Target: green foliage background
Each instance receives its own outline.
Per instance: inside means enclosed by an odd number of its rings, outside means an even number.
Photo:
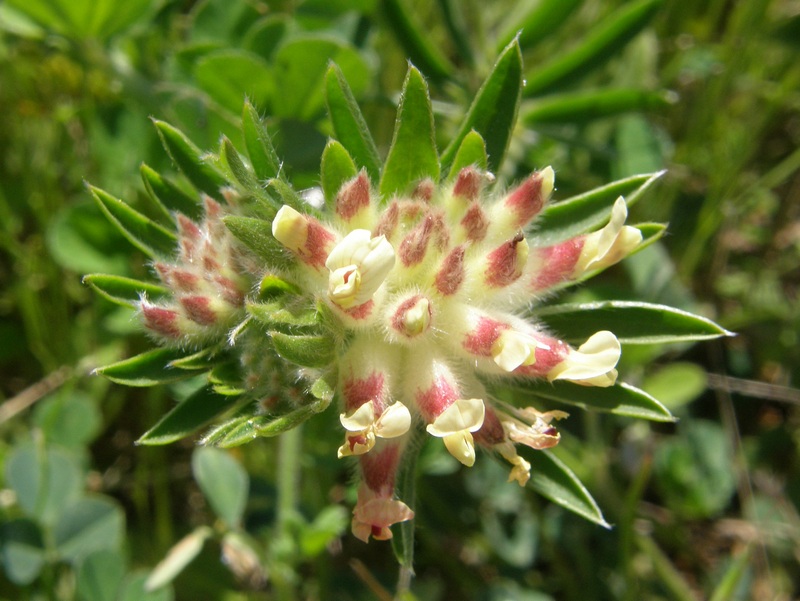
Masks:
[[[800,210],[800,115],[797,6],[789,0],[740,2],[608,1],[347,0],[294,2],[10,0],[0,6],[0,396],[0,462],[3,466],[0,499],[0,599],[391,599],[397,570],[389,545],[364,545],[348,535],[349,474],[336,459],[327,433],[336,427],[331,416],[305,424],[301,449],[281,448],[270,438],[227,453],[180,442],[165,448],[132,445],[177,400],[194,392],[190,381],[163,388],[126,389],[89,374],[93,368],[147,349],[150,344],[128,312],[92,294],[79,276],[94,271],[147,278],[147,263],[103,217],[83,185],[88,180],[146,212],[155,211],[135,174],[143,162],[156,171],[174,172],[149,117],[177,125],[202,148],[216,148],[222,133],[242,149],[239,121],[245,94],[268,122],[287,176],[298,189],[318,185],[319,160],[332,127],[325,112],[324,75],[331,59],[340,66],[363,109],[382,155],[391,141],[397,99],[409,59],[429,79],[440,147],[447,154],[457,127],[501,49],[520,31],[527,85],[500,180],[508,183],[550,163],[557,171],[558,199],[634,174],[669,169],[634,212],[637,220],[669,221],[669,236],[560,301],[583,302],[622,298],[659,302],[705,314],[739,336],[692,346],[626,345],[622,369],[626,378],[664,401],[680,419],[677,425],[645,423],[606,414],[574,414],[556,453],[585,483],[614,529],[605,530],[509,484],[491,461],[464,472],[435,451],[423,453],[419,464],[417,575],[411,591],[417,599],[791,599],[798,591],[800,477],[798,425]],[[154,574],[166,585],[146,593],[145,580],[166,556]],[[302,460],[290,471],[281,458],[293,452]]]

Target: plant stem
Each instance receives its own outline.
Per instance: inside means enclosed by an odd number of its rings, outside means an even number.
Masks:
[[[278,440],[277,497],[277,511],[274,541],[277,541],[279,550],[272,570],[272,580],[278,601],[294,601],[297,597],[295,571],[296,555],[291,527],[297,504],[300,470],[300,462],[302,427],[298,426],[282,434]]]

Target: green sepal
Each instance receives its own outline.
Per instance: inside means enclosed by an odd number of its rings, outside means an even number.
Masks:
[[[193,433],[204,426],[210,421],[233,407],[239,399],[234,396],[224,396],[216,394],[209,387],[203,387],[180,403],[163,416],[161,420],[137,440],[135,444],[146,445],[164,445],[181,439]]]
[[[130,386],[141,387],[152,386],[187,378],[193,375],[184,369],[176,369],[171,366],[172,362],[186,357],[191,354],[183,350],[171,348],[158,348],[103,367],[96,368],[94,372],[114,382]]]
[[[414,66],[409,66],[402,92],[391,146],[388,154],[379,186],[381,194],[386,202],[393,194],[406,192],[411,184],[428,177],[437,182],[439,177],[440,167],[434,136],[434,123],[432,109],[427,85],[421,73]]]
[[[536,317],[541,320],[566,341],[583,342],[597,330],[597,324],[602,324],[604,329],[612,331],[622,343],[633,344],[660,344],[682,342],[691,342],[733,335],[709,319],[670,306],[634,301],[622,301],[612,300],[577,304],[562,304],[541,308],[535,311]]]
[[[474,130],[472,130],[464,136],[454,158],[447,178],[453,181],[464,167],[475,166],[484,171],[488,169],[488,160],[485,142],[480,134]]]
[[[541,495],[568,510],[588,520],[605,528],[611,528],[594,499],[578,478],[565,464],[549,451],[538,451],[518,445],[517,450],[531,465],[531,478],[527,485]]]
[[[348,152],[358,166],[366,170],[372,181],[378,181],[380,176],[381,164],[377,148],[362,113],[340,68],[336,64],[331,64],[326,73],[325,82],[326,100],[330,118],[336,138]]]
[[[586,74],[613,57],[615,52],[625,45],[648,24],[662,4],[662,0],[637,0],[628,3],[593,26],[579,44],[573,48],[560,53],[548,63],[537,68],[526,76],[525,97],[537,96],[550,89]]]
[[[153,119],[153,123],[156,127],[164,147],[171,159],[195,187],[213,197],[218,199],[220,189],[228,184],[223,174],[218,171],[204,156],[201,150],[194,145],[181,131],[165,122]]]
[[[282,179],[278,178],[273,178],[267,182],[267,193],[271,194],[278,202],[278,207],[285,204],[293,208],[302,213],[309,214],[317,214],[319,213],[315,208],[308,204],[303,202],[299,195],[289,183]]]
[[[283,433],[300,425],[315,415],[325,410],[329,406],[329,401],[319,400],[279,416],[269,415],[254,415],[248,414],[236,417],[214,428],[203,437],[201,443],[205,445],[212,445],[224,448],[234,447],[251,441],[258,437],[272,437]]]
[[[540,379],[511,384],[507,389],[517,392],[527,399],[532,395],[542,399],[576,406],[586,410],[593,410],[659,422],[672,422],[676,420],[665,406],[646,392],[625,383],[618,383],[610,387],[595,387],[583,386],[567,381],[555,381],[551,383]],[[510,398],[514,399],[514,392]],[[498,394],[504,394],[498,390]]]
[[[102,296],[110,301],[123,306],[134,307],[144,295],[150,298],[157,298],[169,295],[169,289],[160,285],[120,276],[103,274],[90,274],[83,277],[82,281],[90,286]]]
[[[479,133],[485,142],[488,159],[488,169],[493,172],[498,172],[507,150],[517,116],[523,83],[522,72],[522,57],[518,41],[514,39],[505,49],[496,62],[489,76],[481,87],[471,105],[458,133],[443,152],[441,158],[442,166],[445,170],[452,164],[463,139],[473,130]]]
[[[303,292],[299,286],[280,277],[274,274],[267,274],[262,279],[259,285],[259,299],[266,301],[273,300],[288,295],[299,295]]]
[[[335,395],[337,378],[336,380],[335,369],[317,378],[311,386],[308,391],[313,397],[319,400],[328,402],[332,401]]]
[[[179,212],[194,220],[200,220],[203,216],[203,207],[196,198],[186,192],[177,185],[157,172],[147,165],[143,163],[140,167],[141,178],[149,195],[162,209],[168,215],[172,218],[172,212]]]
[[[169,256],[173,254],[177,245],[177,238],[175,234],[133,209],[124,202],[93,186],[89,186],[90,191],[101,210],[107,217],[133,245],[152,258],[164,255]]]
[[[258,183],[254,173],[249,166],[245,164],[232,142],[224,134],[221,138],[219,155],[222,163],[230,172],[237,182],[248,192],[253,192],[258,189]]]
[[[536,222],[536,246],[548,246],[587,232],[597,228],[607,221],[617,197],[623,196],[628,206],[632,206],[651,185],[666,172],[662,171],[656,173],[636,175],[619,180],[574,197],[550,205],[545,208]]]
[[[358,172],[356,165],[345,147],[339,142],[335,140],[330,140],[324,149],[321,160],[321,184],[326,203],[331,209],[335,208],[336,197],[343,184],[357,176]]]
[[[236,238],[259,257],[272,266],[279,267],[286,267],[292,264],[292,258],[282,245],[272,236],[272,226],[270,222],[263,219],[230,215],[223,217],[223,221],[232,234]]]
[[[247,391],[243,386],[239,363],[232,359],[220,363],[211,370],[208,375],[208,380],[212,387],[215,393],[224,396],[239,396],[244,395]]]
[[[250,161],[257,178],[263,182],[279,176],[281,168],[281,162],[273,146],[269,133],[252,104],[246,101],[244,105],[242,117],[242,130]]]
[[[169,362],[169,367],[186,370],[197,371],[206,371],[211,369],[223,362],[228,361],[229,357],[216,346],[211,346],[194,353]]]
[[[329,365],[334,359],[334,345],[330,337],[322,335],[290,335],[278,331],[270,332],[275,349],[280,356],[300,366],[306,367],[319,368]]]
[[[542,0],[533,5],[532,9],[527,11],[521,19],[517,19],[503,28],[504,33],[499,37],[498,49],[502,49],[517,35],[521,47],[527,51],[552,34],[558,31],[560,27],[584,0]]]
[[[438,81],[450,78],[454,70],[453,66],[447,58],[431,40],[427,30],[415,21],[412,13],[402,0],[383,0],[382,5],[386,15],[386,22],[390,25],[411,61],[419,66],[425,74]]]
[[[544,96],[527,106],[523,111],[522,122],[529,127],[547,123],[582,123],[601,118],[620,115],[629,112],[654,111],[664,110],[674,103],[674,93],[657,90],[625,89],[609,89],[582,91],[572,93]]]
[[[281,301],[265,303],[248,302],[245,307],[249,315],[269,330],[291,335],[302,334],[310,334],[319,332],[320,326],[317,313],[313,308],[309,310],[307,307],[294,311],[287,307]]]

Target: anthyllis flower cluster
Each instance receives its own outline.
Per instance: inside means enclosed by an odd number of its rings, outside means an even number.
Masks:
[[[476,444],[499,454],[512,465],[509,480],[527,484],[532,466],[514,450],[517,443],[541,450],[558,444],[560,435],[552,423],[567,416],[564,412],[512,407],[493,399],[482,382],[489,378],[566,380],[586,386],[611,386],[616,382],[620,343],[610,331],[598,331],[576,350],[522,316],[535,298],[621,260],[642,242],[641,231],[625,224],[628,209],[622,197],[614,203],[609,223],[601,229],[551,246],[538,246],[525,236],[555,189],[552,167],[536,172],[506,194],[485,195],[493,174],[468,166],[451,183],[440,186],[429,180],[419,182],[411,195],[381,199],[364,171],[343,185],[336,196],[332,220],[324,222],[284,204],[272,221],[272,235],[294,258],[287,270],[262,265],[232,237],[221,218],[237,206],[233,195],[224,206],[205,195],[203,220],[198,223],[178,213],[178,257],[174,263],[155,262],[154,269],[170,294],[158,303],[143,297],[138,304],[145,326],[164,342],[181,345],[225,339],[237,344],[236,333],[247,320],[246,297],[264,274],[276,274],[313,303],[327,308],[340,335],[333,339],[343,440],[337,456],[358,458],[362,478],[351,531],[361,540],[392,538],[391,525],[414,518],[413,510],[395,496],[395,479],[406,446],[417,428],[441,440],[448,452],[466,467],[475,464]],[[243,337],[243,368],[252,376],[244,385],[255,388],[264,364],[252,370],[253,335]],[[267,361],[266,371],[276,370],[274,362]]]
[[[510,479],[524,486],[530,478],[530,464],[514,450],[516,443],[543,450],[560,442],[554,422],[567,416],[564,412],[511,407],[492,398],[483,382],[491,378],[565,380],[588,386],[613,386],[621,346],[612,332],[599,331],[575,349],[523,316],[534,298],[621,260],[642,242],[640,230],[626,225],[627,207],[622,197],[615,202],[609,223],[601,229],[551,246],[536,246],[533,224],[554,190],[554,171],[549,167],[535,173],[507,193],[484,194],[493,174],[467,166],[450,182],[440,186],[427,179],[418,183],[412,194],[381,199],[364,171],[343,185],[336,196],[332,218],[327,223],[284,204],[272,221],[272,235],[293,257],[290,268],[257,267],[239,250],[220,219],[224,207],[207,197],[202,224],[179,216],[179,260],[174,264],[156,263],[157,274],[174,295],[161,305],[144,300],[138,304],[146,326],[164,340],[222,336],[247,316],[244,305],[251,283],[267,273],[279,275],[314,303],[325,306],[340,333],[333,342],[341,410],[342,441],[338,457],[358,457],[361,479],[351,531],[363,540],[392,538],[391,525],[414,518],[413,510],[395,496],[395,483],[402,456],[415,431],[423,430],[442,441],[447,451],[465,466],[474,465],[477,445],[501,455],[511,466]]]

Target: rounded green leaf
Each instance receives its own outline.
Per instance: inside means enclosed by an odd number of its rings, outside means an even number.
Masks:
[[[36,523],[27,519],[16,519],[0,524],[0,560],[5,574],[12,583],[22,586],[27,585],[34,581],[39,574],[45,562],[45,551],[43,537]]]
[[[54,543],[59,554],[63,559],[75,563],[79,562],[95,551],[109,551],[119,549],[124,537],[125,523],[124,513],[115,500],[104,496],[86,496],[69,505],[62,513],[53,531]]]
[[[77,577],[77,585],[76,590],[78,598],[82,601],[116,601],[118,592],[121,586],[121,582],[126,570],[125,560],[120,553],[104,550],[94,552],[86,557],[81,564]]]
[[[332,207],[335,202],[337,194],[343,185],[358,174],[356,165],[343,145],[335,140],[330,140],[323,151],[321,162],[321,183],[326,203]]]
[[[154,591],[148,591],[145,586],[149,574],[141,569],[128,574],[123,581],[119,597],[119,601],[173,601],[174,597],[172,588],[168,586],[164,586]]]
[[[488,169],[488,160],[486,146],[485,142],[478,132],[472,130],[463,138],[454,158],[448,177],[450,180],[454,180],[463,167],[476,166],[482,170]]]
[[[386,201],[395,193],[403,193],[414,183],[425,178],[431,178],[434,182],[438,181],[440,166],[434,138],[434,124],[431,103],[426,82],[420,72],[414,67],[410,65],[404,84],[397,116],[392,143],[386,160],[380,184],[380,192]]]
[[[600,328],[612,331],[622,343],[633,344],[659,344],[677,342],[687,342],[711,339],[732,334],[710,320],[688,312],[668,306],[634,301],[601,301],[588,303],[555,305],[538,309],[535,314],[567,341],[583,342]]]
[[[195,65],[194,76],[199,86],[221,105],[232,112],[238,114],[246,97],[259,106],[266,106],[274,93],[274,76],[268,63],[258,55],[239,49],[226,49],[210,53],[200,59]]]
[[[245,469],[226,452],[212,447],[199,447],[194,452],[192,458],[192,469],[196,481],[215,513],[231,528],[236,528],[240,526],[249,490],[249,479]]]
[[[44,433],[47,441],[70,448],[79,448],[91,442],[99,432],[102,426],[102,416],[96,404],[90,396],[78,390],[68,388],[39,402],[36,407],[34,415],[34,422]]]

